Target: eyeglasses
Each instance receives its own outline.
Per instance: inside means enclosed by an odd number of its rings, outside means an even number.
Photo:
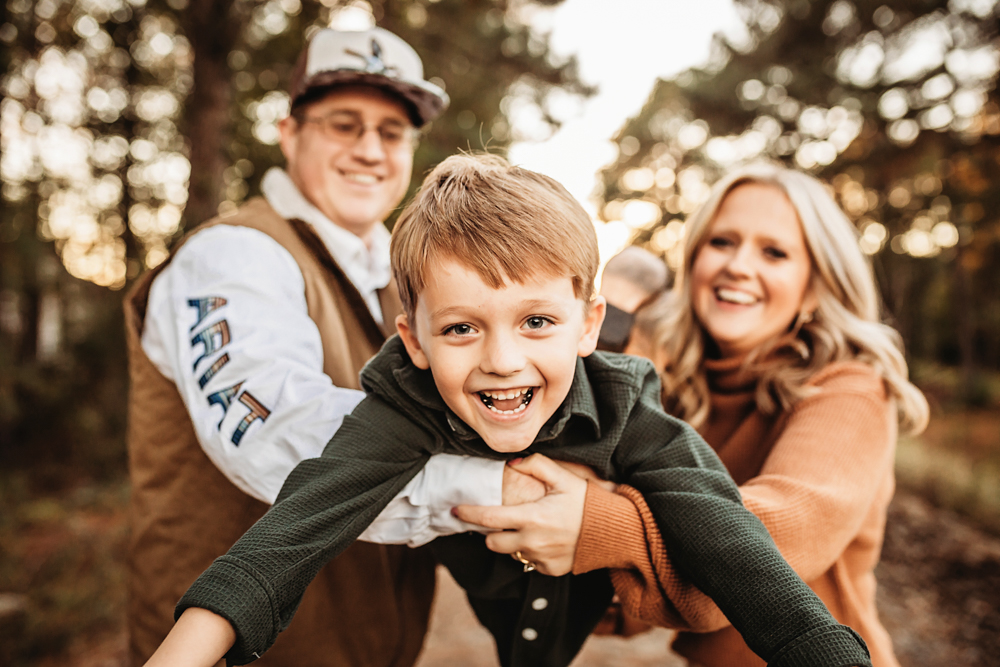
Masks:
[[[344,112],[335,112],[325,116],[317,117],[305,117],[301,123],[316,123],[325,137],[330,140],[345,145],[353,145],[363,137],[366,132],[373,130],[377,132],[384,148],[388,150],[397,149],[405,146],[412,147],[417,137],[417,132],[413,127],[397,121],[389,121],[376,125],[364,123],[356,114]]]

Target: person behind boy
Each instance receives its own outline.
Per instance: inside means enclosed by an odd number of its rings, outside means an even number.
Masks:
[[[607,312],[598,343],[598,350],[622,352],[628,347],[632,334],[636,313],[648,302],[667,289],[669,281],[669,271],[661,258],[638,246],[628,246],[608,260],[601,275],[600,295],[607,301]]]
[[[652,509],[678,569],[714,600],[757,652],[773,665],[847,666],[871,664],[863,641],[847,627],[839,625],[779,554],[762,525],[743,507],[737,488],[712,451],[690,427],[661,411],[657,375],[649,361],[624,355],[594,354],[605,302],[591,293],[598,262],[596,235],[589,217],[564,188],[548,177],[511,166],[497,156],[455,156],[434,168],[397,224],[391,241],[392,266],[405,312],[396,319],[397,333],[361,372],[366,397],[342,425],[320,458],[304,461],[290,475],[271,510],[197,580],[177,605],[178,623],[148,665],[210,664],[224,654],[231,664],[245,664],[264,652],[294,613],[302,591],[317,571],[350,544],[434,453],[448,452],[508,460],[535,453],[593,466],[601,476],[638,487]],[[514,550],[504,544],[512,533],[457,535],[435,541],[482,621],[494,633],[502,665],[567,665],[608,604],[612,593],[606,569],[581,575],[550,576],[533,570],[528,557],[497,554]]]
[[[303,52],[291,85],[291,114],[278,125],[288,170],[271,169],[262,180],[263,198],[253,198],[230,217],[216,219],[196,229],[168,261],[141,278],[126,301],[131,378],[129,443],[132,498],[128,570],[130,650],[133,665],[145,662],[173,626],[173,605],[198,575],[260,517],[274,500],[288,472],[302,459],[318,456],[342,419],[359,402],[358,370],[381,345],[400,308],[395,287],[389,284],[389,234],[380,221],[400,202],[409,183],[417,130],[444,110],[448,96],[423,78],[419,57],[405,42],[385,30],[359,32],[319,31]],[[434,562],[428,551],[359,543],[323,571],[305,595],[294,624],[266,659],[265,664],[404,667],[413,663],[422,645],[433,590]],[[460,531],[449,511],[461,496],[478,495],[484,504],[497,504],[503,463],[438,457],[365,537],[377,541],[427,541],[440,526]]]
[[[663,322],[665,317],[674,310],[676,298],[672,291],[665,291],[656,295],[640,307],[635,313],[628,341],[623,351],[626,354],[644,357],[650,359],[658,369],[664,368],[667,362],[663,352],[655,343],[655,336],[657,328]]]

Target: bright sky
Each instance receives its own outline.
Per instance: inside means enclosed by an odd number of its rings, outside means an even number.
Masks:
[[[565,123],[557,133],[544,142],[514,144],[509,151],[510,161],[556,178],[593,213],[594,207],[591,197],[596,181],[596,172],[617,157],[617,149],[610,139],[629,118],[639,112],[657,78],[667,78],[707,60],[712,35],[742,24],[730,0],[594,0],[567,0],[554,8],[538,11],[530,21],[538,32],[551,32],[551,46],[558,54],[577,54],[582,80],[599,87],[599,93],[585,102],[580,113]]]

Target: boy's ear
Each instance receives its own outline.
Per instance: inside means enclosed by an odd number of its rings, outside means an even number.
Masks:
[[[578,347],[578,356],[583,357],[588,356],[595,351],[606,312],[606,301],[603,296],[597,295],[591,302],[587,313],[581,338]]]
[[[397,331],[414,365],[421,369],[425,370],[429,368],[429,362],[419,343],[415,331],[411,328],[406,314],[399,314],[395,321]]]

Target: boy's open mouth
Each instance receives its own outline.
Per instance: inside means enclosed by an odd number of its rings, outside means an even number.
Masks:
[[[487,408],[496,413],[506,415],[516,414],[523,411],[532,400],[534,388],[530,387],[516,389],[504,390],[494,390],[478,392],[479,397]]]

